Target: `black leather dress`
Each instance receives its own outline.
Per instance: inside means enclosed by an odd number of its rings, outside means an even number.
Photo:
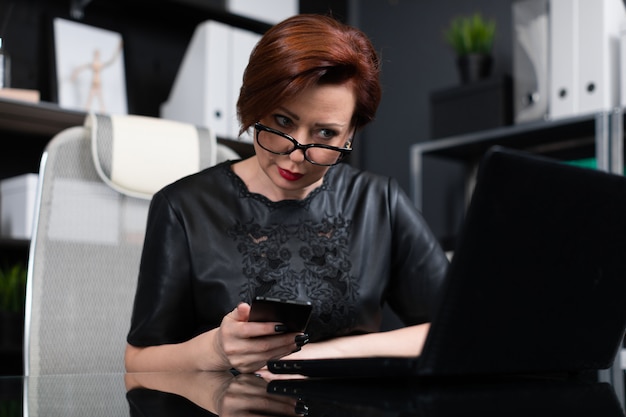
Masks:
[[[395,180],[360,171],[346,164],[340,164],[329,169],[322,185],[303,200],[273,202],[258,194],[250,193],[244,183],[233,172],[229,161],[177,181],[158,192],[151,203],[128,342],[136,347],[181,342],[219,325],[223,317],[241,301],[250,302],[257,294],[289,299],[305,299],[312,302],[314,312],[307,330],[313,342],[340,335],[374,332],[380,329],[383,303],[387,303],[406,325],[429,321],[431,311],[448,265],[445,255],[421,215]]]

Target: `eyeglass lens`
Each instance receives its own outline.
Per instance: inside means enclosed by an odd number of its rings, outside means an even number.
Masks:
[[[260,146],[273,153],[286,155],[292,152],[296,149],[296,145],[288,138],[274,132],[259,129],[257,132],[257,140]],[[304,148],[305,157],[309,162],[320,165],[334,165],[340,160],[343,155],[342,151],[316,146]]]

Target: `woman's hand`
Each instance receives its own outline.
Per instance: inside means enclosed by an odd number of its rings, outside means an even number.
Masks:
[[[139,347],[128,344],[125,355],[126,372],[190,371],[220,371],[229,370],[233,368],[242,373],[253,373],[265,366],[268,360],[280,358],[298,350],[309,338],[302,333],[283,333],[277,323],[248,322],[250,304],[242,303],[224,317],[219,328],[210,330],[182,343]]]
[[[304,410],[301,410],[302,406],[297,398],[267,393],[267,382],[262,378],[249,374],[241,374],[233,379],[225,390],[224,390],[220,399],[217,403],[218,407],[217,414],[221,417],[262,416],[298,416],[304,414]]]
[[[300,346],[306,342],[306,338],[300,333],[281,333],[277,323],[248,322],[250,310],[250,305],[246,303],[241,303],[231,312],[224,317],[213,339],[213,350],[220,358],[222,362],[242,373],[253,373],[265,366],[268,360],[282,357],[298,350]]]

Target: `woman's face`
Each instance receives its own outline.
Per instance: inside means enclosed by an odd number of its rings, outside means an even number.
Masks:
[[[317,85],[310,87],[294,98],[282,104],[259,122],[264,125],[280,131],[293,137],[302,145],[316,143],[340,147],[346,147],[353,133],[352,118],[355,108],[355,94],[351,83],[336,85]],[[305,160],[303,151],[298,149],[287,155],[276,155],[264,149],[255,141],[255,150],[258,162],[267,180],[266,185],[273,188],[270,192],[275,198],[288,199],[302,199],[312,190],[320,185],[329,167],[315,165]]]

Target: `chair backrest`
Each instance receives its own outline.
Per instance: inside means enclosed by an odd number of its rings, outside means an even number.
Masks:
[[[26,303],[24,349],[24,370],[26,375],[117,372],[124,370],[123,357],[129,325],[150,198],[161,187],[179,178],[224,160],[237,158],[237,154],[217,142],[211,131],[186,124],[141,116],[111,116],[89,115],[84,126],[71,127],[57,134],[46,147],[40,167],[35,219],[29,257]]]

